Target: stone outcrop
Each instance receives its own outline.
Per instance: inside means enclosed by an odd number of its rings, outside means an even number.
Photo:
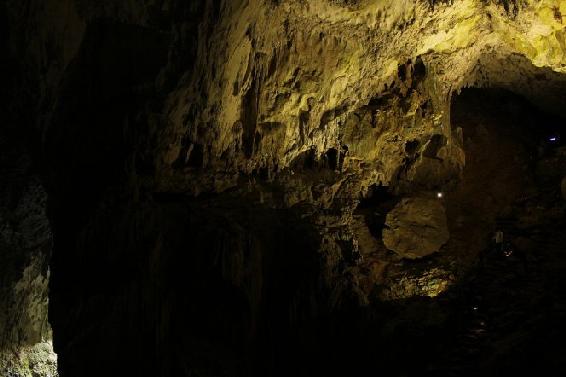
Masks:
[[[33,377],[58,377],[57,364],[57,356],[53,351],[53,347],[51,341],[42,341],[35,344],[22,346],[9,350],[0,351],[0,374],[4,376]]]
[[[431,297],[435,297],[444,292],[453,283],[455,279],[454,275],[447,270],[440,267],[434,267],[415,271],[410,269],[400,274],[391,274],[390,278],[391,280],[387,287],[380,292],[380,298],[383,300],[397,300],[420,296]]]
[[[416,198],[408,198],[401,201],[387,216],[386,224],[387,228],[383,232],[383,242],[390,250],[394,251],[404,258],[415,259],[430,255],[438,251],[449,240],[449,235],[445,211],[442,203],[439,199]]]
[[[6,138],[0,138],[3,153],[0,159],[0,321],[0,376],[39,376],[56,375],[56,361],[47,363],[44,358],[56,358],[51,345],[51,328],[48,322],[48,293],[49,271],[48,266],[52,245],[52,235],[46,212],[47,196],[44,188],[38,176],[32,173],[30,158],[17,143],[8,144]]]

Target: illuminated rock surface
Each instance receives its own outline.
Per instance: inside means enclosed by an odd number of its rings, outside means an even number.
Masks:
[[[5,134],[1,133],[0,142],[3,152],[0,158],[0,269],[1,274],[0,297],[0,376],[35,376],[40,377],[55,376],[57,365],[51,344],[45,341],[51,338],[51,329],[47,320],[48,292],[48,282],[49,278],[48,263],[52,245],[52,236],[46,213],[47,196],[38,176],[32,173],[31,160],[18,143],[6,143]]]
[[[394,251],[405,258],[414,259],[426,256],[438,251],[449,240],[449,235],[444,208],[441,202],[437,199],[413,198],[415,199],[403,199],[392,211],[388,213],[385,225],[387,227],[383,232],[383,241],[386,247]]]
[[[493,375],[497,370],[524,371],[528,359],[519,355],[536,353],[547,322],[563,334],[559,278],[563,264],[556,257],[562,238],[565,153],[548,139],[562,128],[566,114],[566,1],[560,0],[335,0],[143,0],[9,0],[0,5],[2,56],[2,112],[5,116],[0,145],[18,146],[2,161],[6,171],[20,171],[18,179],[8,174],[0,208],[1,275],[0,320],[4,347],[13,350],[49,339],[46,321],[48,267],[49,262],[49,314],[61,376],[267,376],[450,375],[452,358],[468,355],[463,338],[476,317],[461,314],[480,295],[494,336],[477,338],[478,359],[459,363],[456,375]],[[491,232],[501,230],[523,251],[507,264],[488,252]],[[563,366],[538,354],[535,375],[551,374]],[[20,155],[31,160],[22,171]],[[516,325],[527,322],[537,332]]]
[[[2,376],[13,377],[54,377],[58,376],[57,367],[57,356],[53,351],[51,342],[39,342],[32,346],[24,346],[16,350],[6,351],[0,352],[0,372]]]

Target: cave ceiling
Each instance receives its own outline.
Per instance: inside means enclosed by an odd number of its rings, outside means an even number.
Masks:
[[[95,318],[110,330],[114,323],[127,323],[140,308],[159,307],[163,314],[136,318],[138,328],[163,327],[156,348],[171,340],[176,312],[194,314],[184,295],[183,282],[170,277],[172,271],[182,276],[176,261],[190,265],[188,290],[204,308],[211,302],[194,288],[203,280],[245,309],[234,309],[232,318],[250,317],[235,323],[253,336],[270,328],[262,320],[287,305],[308,318],[317,299],[333,309],[354,301],[357,307],[420,296],[435,297],[449,289],[485,245],[480,241],[494,226],[497,216],[535,185],[530,170],[538,138],[566,117],[566,0],[137,0],[8,0],[0,6],[7,53],[3,60],[5,129],[0,134],[14,150],[5,163],[23,167],[12,155],[25,155],[33,168],[18,168],[32,183],[1,189],[8,192],[35,190],[28,202],[39,203],[40,209],[11,200],[23,215],[11,216],[19,221],[38,212],[45,245],[31,258],[9,238],[11,270],[5,292],[42,292],[37,317],[13,328],[35,329],[28,339],[45,337],[46,289],[49,280],[54,346],[62,356],[61,370],[86,371],[72,358],[85,356],[71,346],[100,336],[84,324]],[[301,274],[277,304],[270,301],[270,296],[296,267]],[[135,344],[135,329],[126,326],[129,337],[110,336],[110,344]],[[11,307],[5,318],[29,318]],[[508,127],[493,127],[484,112]],[[306,255],[314,265],[293,263]],[[0,215],[12,210],[3,202]],[[523,116],[527,110],[545,117]],[[37,283],[24,291],[24,281]],[[211,312],[223,310],[213,302]],[[480,183],[497,182],[487,189]]]

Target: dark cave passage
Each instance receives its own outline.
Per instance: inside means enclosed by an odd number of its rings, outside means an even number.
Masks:
[[[297,327],[317,311],[319,267],[315,254],[317,235],[292,212],[270,210],[228,195],[190,201],[182,196],[164,198],[160,196],[141,207],[125,205],[109,214],[105,213],[89,227],[90,231],[78,234],[80,248],[63,250],[77,255],[76,259],[67,258],[57,263],[57,270],[67,273],[52,290],[51,316],[56,342],[73,345],[59,348],[61,369],[82,376],[98,376],[109,367],[118,374],[179,376],[191,374],[190,370],[221,375],[277,375],[288,367],[281,355],[292,355],[300,345]],[[89,365],[85,362],[90,352],[100,352],[98,365]],[[110,251],[103,255],[98,251],[103,248]],[[102,281],[92,279],[102,273]],[[81,274],[74,273],[79,265]],[[111,222],[101,220],[113,217]]]
[[[447,293],[447,305],[453,308],[452,316],[453,334],[459,334],[450,341],[445,358],[432,367],[432,375],[482,376],[548,374],[564,368],[561,359],[562,347],[555,347],[552,332],[564,334],[564,305],[566,298],[552,277],[564,264],[563,246],[564,238],[564,205],[561,199],[560,184],[563,175],[554,170],[543,168],[549,164],[565,163],[564,149],[559,139],[564,120],[541,112],[521,97],[509,92],[493,89],[467,89],[454,99],[452,109],[452,125],[463,129],[466,166],[459,187],[447,197],[448,215],[451,220],[451,247],[462,250],[462,258],[476,258],[476,266]],[[496,230],[501,230],[511,253],[505,254],[495,249],[491,237]]]
[[[463,145],[466,156],[466,162],[461,181],[456,190],[447,196],[447,206],[451,227],[452,240],[456,249],[461,250],[463,254],[471,252],[470,258],[475,258],[478,251],[484,249],[490,233],[495,231],[498,219],[509,217],[514,202],[526,198],[536,190],[535,170],[541,146],[548,146],[552,144],[546,137],[551,134],[552,125],[558,124],[557,120],[541,112],[521,97],[504,90],[490,89],[467,89],[453,99],[452,112],[452,124],[454,128],[461,128],[463,135]]]
[[[550,365],[533,364],[527,356],[518,364],[514,353],[531,351],[539,355],[547,348],[536,349],[528,342],[542,338],[550,325],[538,322],[550,311],[549,299],[561,306],[561,294],[555,290],[545,293],[544,258],[556,263],[560,223],[530,212],[543,205],[546,211],[564,211],[556,201],[560,193],[557,178],[543,176],[548,160],[559,158],[562,146],[549,139],[558,134],[560,121],[539,112],[520,97],[504,91],[470,89],[455,98],[452,110],[453,127],[462,127],[467,160],[462,180],[445,198],[452,236],[444,252],[461,259],[468,270],[458,283],[436,299],[420,297],[360,306],[352,294],[341,295],[338,306],[330,304],[334,292],[320,288],[324,273],[317,252],[321,234],[300,216],[301,207],[287,210],[272,210],[231,192],[195,200],[179,195],[157,195],[141,203],[130,202],[98,213],[86,229],[71,236],[77,240],[59,249],[66,257],[57,261],[55,272],[62,273],[52,292],[52,316],[61,369],[71,375],[98,376],[109,368],[120,374],[136,373],[140,375],[187,376],[196,371],[203,375],[266,376],[365,375],[379,363],[381,371],[389,376],[403,376],[496,375],[502,370],[552,370]],[[365,216],[374,238],[380,239],[385,215],[399,201],[386,187],[374,186],[358,206],[356,216]],[[511,258],[501,258],[489,249],[489,235],[501,225],[517,253]],[[346,268],[342,283],[346,292],[351,281]],[[97,366],[86,362],[99,353]],[[554,312],[551,317],[558,322],[562,315]],[[549,248],[546,254],[540,250],[541,245]]]
[[[385,226],[386,218],[387,213],[393,209],[400,199],[391,193],[389,187],[383,186],[373,185],[368,188],[368,191],[364,198],[361,199],[354,214],[363,216],[366,223],[372,236],[377,239],[381,238],[382,231]]]

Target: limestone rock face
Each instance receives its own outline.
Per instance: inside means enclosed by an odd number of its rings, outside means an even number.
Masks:
[[[104,365],[121,365],[114,375],[177,376],[190,365],[192,375],[245,375],[231,359],[267,360],[266,355],[253,353],[271,343],[281,344],[291,331],[273,333],[270,322],[290,322],[353,302],[366,304],[379,283],[389,299],[436,295],[448,285],[451,272],[426,261],[416,273],[406,274],[408,260],[436,253],[449,238],[443,204],[437,200],[415,199],[421,192],[456,186],[470,157],[464,147],[465,133],[451,125],[451,100],[467,87],[500,88],[520,94],[541,107],[564,114],[566,78],[566,2],[562,0],[380,0],[160,0],[134,1],[96,0],[10,0],[0,3],[0,28],[7,27],[9,36],[3,43],[10,58],[2,76],[6,100],[0,102],[12,116],[3,122],[17,131],[26,124],[41,150],[38,157],[54,238],[49,287],[51,319],[62,375],[91,377],[109,374]],[[43,258],[29,268],[31,248],[43,256],[51,253],[50,243],[16,245],[16,231],[36,228],[14,221],[12,207],[0,211],[0,240],[15,251],[0,255],[5,291],[20,299],[40,290],[42,300],[24,300],[23,310],[4,311],[12,303],[0,297],[0,329],[34,329],[32,340],[37,342],[45,315],[47,271]],[[390,206],[361,205],[374,186],[384,188],[395,197]],[[220,335],[218,344],[193,337],[207,327]],[[90,345],[106,348],[96,363],[86,362]],[[225,366],[213,354],[201,356],[207,350],[226,349]],[[9,344],[19,343],[14,332],[4,331]],[[174,325],[180,323],[194,325],[182,334]],[[205,370],[213,364],[223,371]],[[192,355],[190,362],[176,355]],[[288,337],[288,344],[302,343]]]
[[[395,252],[404,258],[415,259],[430,255],[438,251],[449,239],[449,235],[445,211],[444,207],[439,200],[420,198],[403,199],[387,216],[386,223],[387,228],[383,230],[383,241],[387,248]]]
[[[29,156],[16,145],[6,143],[0,132],[0,146],[3,152],[0,158],[0,376],[57,376],[56,357],[51,346],[51,328],[48,322],[48,286],[49,276],[48,263],[51,251],[52,235],[46,213],[46,192],[38,177],[31,173]]]
[[[449,272],[441,268],[434,267],[428,269],[418,270],[410,269],[400,274],[392,274],[388,288],[379,293],[382,300],[389,300],[404,299],[417,296],[422,296],[435,297],[446,290],[446,288],[454,281],[454,276]]]
[[[0,314],[0,350],[16,345],[33,345],[50,336],[50,330],[47,321],[47,286],[48,280],[47,259],[49,255],[51,244],[51,234],[45,211],[46,192],[35,177],[27,178],[24,172],[19,172],[23,175],[21,185],[21,192],[14,192],[15,203],[0,202],[0,263],[2,276],[0,290],[0,307],[4,309]],[[4,193],[7,189],[16,189],[1,184],[0,191]],[[2,178],[7,178],[3,173]]]

